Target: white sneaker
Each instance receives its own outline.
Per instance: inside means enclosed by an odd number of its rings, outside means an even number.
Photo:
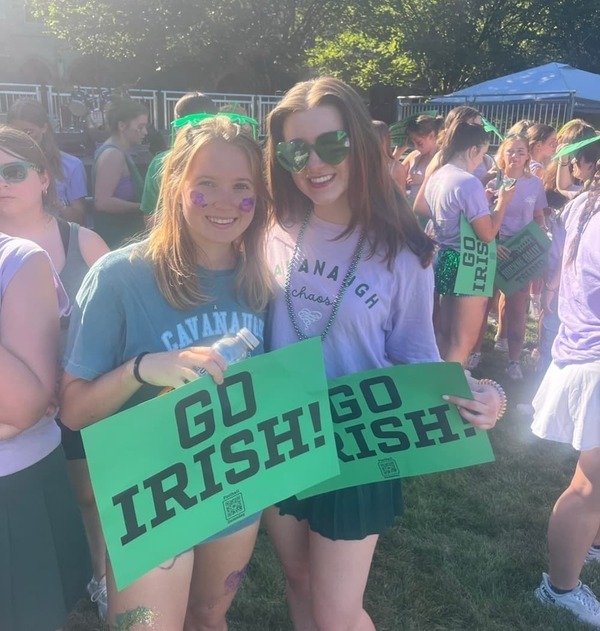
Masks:
[[[495,342],[494,349],[501,352],[508,352],[508,342],[507,338],[495,338]]]
[[[573,613],[579,619],[597,628],[600,628],[600,603],[590,588],[579,581],[576,588],[564,594],[557,594],[550,587],[547,574],[543,572],[543,577],[539,587],[535,589],[534,594],[544,605],[551,605],[567,609]]]
[[[473,370],[479,366],[481,359],[481,353],[479,352],[475,352],[470,354],[466,364],[466,368],[469,370]]]
[[[588,551],[586,555],[584,563],[596,562],[600,562],[600,549],[592,546]]]
[[[91,601],[97,603],[98,615],[99,619],[103,622],[107,622],[107,612],[108,608],[106,578],[104,575],[99,581],[93,576],[87,586],[87,590],[90,596]]]
[[[506,372],[509,377],[513,380],[517,381],[523,379],[523,374],[521,369],[520,362],[516,361],[509,361],[509,362],[506,368]]]

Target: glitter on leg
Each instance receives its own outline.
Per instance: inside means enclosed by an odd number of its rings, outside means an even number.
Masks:
[[[155,628],[157,616],[155,612],[148,608],[143,606],[141,606],[128,610],[115,616],[115,622],[114,631],[130,631],[135,625],[140,624],[150,628]]]
[[[232,572],[225,580],[225,586],[228,593],[233,591],[234,593],[238,589],[246,575],[248,570],[248,564],[241,569],[242,570]]]

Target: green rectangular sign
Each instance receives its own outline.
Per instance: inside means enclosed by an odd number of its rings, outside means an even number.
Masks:
[[[231,525],[277,502],[339,473],[320,339],[313,338],[274,352],[254,358],[228,368],[224,384],[219,386],[208,376],[110,417],[82,431],[95,496],[118,589],[122,589],[151,569]]]
[[[454,293],[473,296],[492,297],[494,289],[494,279],[496,272],[497,253],[495,240],[487,243],[477,237],[465,215],[461,213],[460,233],[461,245],[458,271],[454,289]]]
[[[340,467],[339,475],[297,494],[300,499],[326,492],[363,484],[401,477],[408,477],[470,466],[495,460],[487,432],[478,430],[461,418],[455,406],[443,400],[442,395],[449,394],[473,398],[460,363],[437,363],[403,365],[351,375],[329,382],[329,394]]]
[[[504,294],[510,296],[526,286],[531,280],[542,276],[547,265],[547,254],[551,244],[550,240],[537,223],[531,222],[513,236],[501,244],[510,250],[510,257],[506,259],[498,259],[495,284]]]

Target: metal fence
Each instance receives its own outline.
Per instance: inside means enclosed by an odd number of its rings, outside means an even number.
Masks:
[[[478,102],[476,97],[465,98],[461,100],[457,98],[454,103],[432,103],[429,97],[398,97],[397,108],[399,120],[430,110],[437,110],[439,115],[445,116],[450,110],[460,105],[467,105],[475,108],[481,112],[483,116],[494,124],[503,135],[507,130],[519,120],[527,119],[552,126],[558,129],[574,116],[574,96],[571,92],[564,97],[545,100],[528,100],[508,102]],[[514,97],[519,95],[498,95],[499,98],[512,96]]]
[[[218,107],[228,106],[233,109],[239,109],[239,112],[251,117],[258,121],[259,125],[259,134],[263,136],[266,132],[265,124],[267,115],[277,104],[281,100],[282,96],[218,93],[206,93]],[[174,91],[162,91],[163,105],[163,116],[161,124],[163,129],[169,129],[171,123],[174,119],[174,108],[176,103],[186,92]]]
[[[31,98],[39,100],[44,103],[53,122],[58,130],[68,130],[74,127],[74,120],[69,108],[75,98],[84,99],[90,122],[97,126],[104,122],[103,109],[107,98],[110,98],[110,90],[85,86],[77,86],[75,97],[73,92],[61,91],[54,87],[30,84],[20,84],[0,83],[0,121],[2,121],[11,105],[19,98]],[[129,97],[143,104],[148,110],[149,120],[157,129],[168,130],[174,117],[174,106],[177,101],[186,92],[137,89],[129,89],[127,93]],[[265,122],[268,114],[283,97],[272,95],[230,94],[224,93],[206,93],[219,106],[227,105],[232,108],[239,108],[247,115],[258,120],[261,135],[265,133]]]
[[[42,96],[42,86],[31,84],[22,84],[0,83],[0,120],[4,123],[4,118],[7,112],[15,101],[21,98],[31,98],[41,100]]]

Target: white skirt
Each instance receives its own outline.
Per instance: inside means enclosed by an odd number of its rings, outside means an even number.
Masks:
[[[542,438],[572,445],[578,452],[600,447],[600,360],[593,362],[567,365],[561,368],[552,362],[533,400],[534,418],[531,428],[534,434]]]

